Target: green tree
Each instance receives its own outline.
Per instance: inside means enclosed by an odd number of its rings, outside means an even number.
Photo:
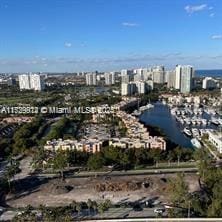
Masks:
[[[63,173],[65,168],[67,165],[67,156],[66,152],[60,151],[58,151],[55,155],[55,157],[53,159],[53,168],[54,170],[58,170],[60,171],[60,175],[62,180],[64,179],[64,173]]]
[[[161,159],[161,157],[162,151],[159,149],[154,149],[150,150],[153,160],[154,159],[156,166],[157,168],[158,166],[158,164]]]
[[[88,199],[87,202],[87,206],[89,211],[89,215],[90,214],[92,206],[93,206],[93,203],[91,199]]]
[[[102,213],[107,210],[111,207],[111,201],[108,199],[106,199],[106,200],[98,205],[98,209],[99,213]]]
[[[174,154],[173,151],[170,150],[167,155],[168,164],[170,167],[171,162],[174,158]]]
[[[175,178],[171,180],[170,181],[167,188],[170,196],[171,201],[174,205],[178,205],[182,207],[185,207],[187,205],[188,197],[188,186],[185,181],[184,176],[184,174],[177,174],[176,178]]]
[[[178,165],[180,164],[180,160],[182,155],[182,151],[181,147],[177,146],[175,149],[175,152],[177,157]]]
[[[88,160],[87,165],[89,168],[89,169],[93,170],[97,170],[102,168],[104,164],[104,162],[105,162],[103,157],[102,157],[101,153],[96,153],[92,155],[91,155]]]

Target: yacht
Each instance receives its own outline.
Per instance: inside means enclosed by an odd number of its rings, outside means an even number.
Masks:
[[[140,116],[142,114],[139,110],[136,110],[131,114],[135,116]]]
[[[186,126],[183,131],[184,133],[185,134],[190,137],[192,136],[192,134],[190,130],[190,128],[189,130]]]
[[[168,105],[167,104],[166,100],[162,100],[162,104],[164,105]]]
[[[218,120],[214,118],[212,118],[211,121],[211,123],[215,125],[219,125],[220,124]]]
[[[192,125],[196,125],[196,121],[193,119],[191,120],[192,124]]]
[[[192,131],[191,129],[193,136],[194,137],[199,137],[200,136],[199,132],[197,128],[192,128]]]
[[[155,108],[153,107],[155,106],[150,103],[149,102],[146,106],[148,109],[153,108]]]
[[[140,109],[138,110],[142,112],[148,109],[146,106],[142,106],[139,108]]]
[[[194,138],[190,140],[192,141],[191,142],[194,148],[198,148],[198,149],[202,147],[202,146],[198,139]]]
[[[206,119],[202,119],[202,123],[203,125],[207,125],[207,120]]]

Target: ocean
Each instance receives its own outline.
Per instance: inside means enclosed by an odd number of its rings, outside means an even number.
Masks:
[[[195,70],[195,76],[199,76],[202,77],[200,76],[206,77],[204,76],[213,77],[221,77],[222,79],[222,69],[216,69],[218,70],[214,69],[216,70]]]

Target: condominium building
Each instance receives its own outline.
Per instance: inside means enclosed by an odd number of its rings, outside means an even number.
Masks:
[[[193,77],[194,73],[193,68],[192,66],[186,65],[187,66],[182,66],[181,75],[181,83],[180,92],[183,93],[190,93],[191,89],[192,91],[193,83]]]
[[[97,83],[97,77],[96,73],[87,73],[86,76],[86,85],[96,85]]]
[[[146,83],[146,91],[148,91],[148,92],[153,90],[154,86],[154,84],[153,80],[147,80]]]
[[[154,83],[156,83],[163,84],[165,79],[165,75],[164,66],[157,66],[153,68],[153,79]]]
[[[181,72],[182,68],[181,65],[177,65],[175,71],[175,89],[176,89],[180,90],[181,84]]]
[[[167,82],[167,87],[169,88],[173,87],[174,89],[175,85],[176,77],[176,73],[173,69],[172,71],[166,71],[165,76],[165,82]]]
[[[73,150],[83,151],[91,153],[101,152],[100,151],[102,147],[103,141],[101,141],[97,139],[83,139],[79,141],[75,140],[71,140],[69,139],[65,140],[59,139],[57,140],[53,139],[55,140],[47,141],[45,147],[44,145],[44,150],[54,152],[56,152],[60,150],[64,151]]]
[[[202,84],[202,88],[205,89],[211,89],[216,88],[217,84],[217,81],[211,77],[205,77],[203,80]]]
[[[133,77],[134,75],[132,70],[123,69],[122,71],[121,69],[121,82],[124,83],[128,83],[132,81],[133,79]]]
[[[213,132],[209,131],[208,133],[209,137],[209,141],[216,147],[219,153],[222,153],[222,133],[220,132],[215,132],[217,131]]]
[[[27,89],[31,89],[30,84],[30,76],[27,74],[23,74],[18,76],[19,82],[19,86],[20,90]]]
[[[135,81],[136,87],[136,92],[139,94],[144,94],[146,91],[145,82],[141,81],[137,81],[136,83]]]
[[[105,80],[105,84],[107,85],[111,85],[115,84],[115,73],[106,73],[104,74]]]
[[[31,74],[30,77],[30,85],[31,89],[33,89],[37,91],[39,91],[44,90],[45,86],[43,78],[44,77],[38,74]]]
[[[133,82],[129,82],[131,83],[122,83],[121,86],[121,94],[122,96],[133,95],[136,91],[136,84]]]
[[[45,86],[43,76],[42,76],[38,74],[23,74],[18,76],[19,80],[19,86],[20,90],[24,90],[25,89],[29,90],[32,89],[38,91],[44,90]]]

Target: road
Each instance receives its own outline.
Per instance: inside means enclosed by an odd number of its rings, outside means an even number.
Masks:
[[[188,167],[178,168],[174,167],[176,168],[171,168],[165,169],[167,168],[150,169],[138,170],[118,171],[102,172],[83,171],[83,172],[67,175],[64,177],[69,178],[80,178],[89,177],[108,176],[120,176],[139,175],[143,175],[162,174],[169,174],[182,172],[189,173],[195,173],[198,171],[196,167]],[[49,178],[54,177],[59,175],[57,174],[36,174],[36,176],[41,177],[45,177]]]

